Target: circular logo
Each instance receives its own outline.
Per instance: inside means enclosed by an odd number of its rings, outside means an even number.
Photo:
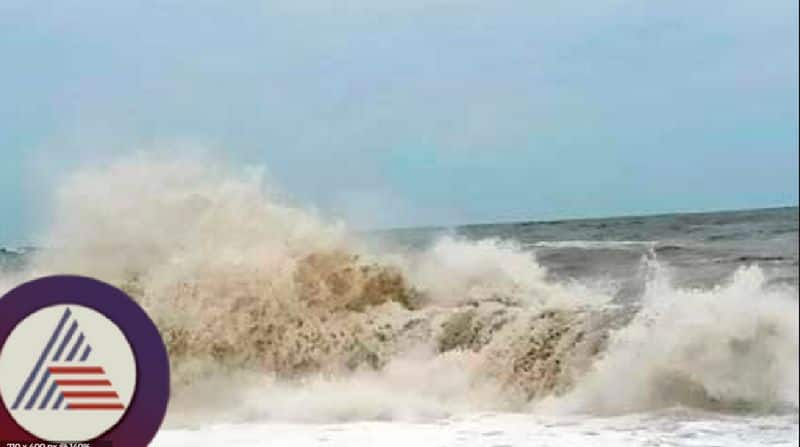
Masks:
[[[0,441],[19,441],[82,442],[102,440],[112,442],[115,447],[147,445],[158,430],[165,414],[169,390],[169,371],[166,350],[155,326],[140,307],[120,290],[96,280],[74,276],[56,276],[39,279],[22,285],[0,298],[0,434]]]
[[[98,312],[80,305],[55,305],[40,310],[30,315],[15,327],[6,341],[0,359],[0,392],[11,405],[8,409],[16,422],[33,435],[49,441],[78,440],[92,439],[106,432],[121,419],[129,407],[136,386],[136,366],[133,353],[123,333],[113,322]]]

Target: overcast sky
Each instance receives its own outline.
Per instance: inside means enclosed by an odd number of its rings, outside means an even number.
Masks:
[[[156,2],[2,0],[0,10],[0,244],[27,240],[35,224],[36,206],[44,201],[49,182],[89,157],[110,156],[144,146],[166,151],[185,142],[210,148],[232,163],[264,165],[273,181],[297,201],[365,227],[463,223],[789,205],[798,203],[798,1],[629,1],[317,0],[241,1],[167,0]]]

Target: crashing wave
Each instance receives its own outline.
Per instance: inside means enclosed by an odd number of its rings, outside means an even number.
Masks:
[[[167,161],[142,157],[73,175],[59,190],[47,244],[58,249],[35,252],[27,274],[62,273],[88,274],[118,285],[131,294],[156,321],[167,344],[172,364],[174,392],[171,418],[179,423],[207,418],[260,418],[323,419],[425,417],[467,410],[510,410],[612,413],[681,405],[720,410],[797,408],[798,374],[798,309],[796,288],[763,288],[767,280],[757,267],[744,269],[713,290],[684,290],[671,287],[667,270],[654,261],[645,261],[650,278],[640,302],[618,305],[609,294],[578,283],[563,283],[550,278],[531,252],[510,241],[442,237],[426,249],[411,253],[375,252],[338,225],[329,225],[313,214],[285,204],[266,192],[258,174],[241,175],[214,165],[183,160]]]

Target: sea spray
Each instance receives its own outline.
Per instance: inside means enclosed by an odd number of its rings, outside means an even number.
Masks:
[[[571,393],[554,402],[555,408],[596,413],[619,413],[681,405],[723,411],[755,411],[796,410],[798,403],[798,311],[797,290],[789,287],[767,287],[767,280],[760,268],[752,266],[739,269],[727,282],[710,290],[676,289],[670,285],[668,268],[651,261],[652,274],[642,298],[642,308],[631,322],[614,334],[608,350],[594,362],[591,373],[586,375]]]
[[[262,419],[323,420],[376,419],[423,419],[466,411],[512,410],[517,411],[621,412],[677,405],[729,410],[797,407],[797,289],[766,289],[758,267],[747,268],[713,290],[675,289],[656,260],[644,260],[643,269],[650,277],[640,300],[618,304],[606,290],[552,278],[532,253],[509,239],[468,240],[449,235],[416,252],[376,251],[345,229],[266,193],[263,180],[251,171],[244,174],[208,162],[158,159],[142,156],[79,172],[59,186],[45,250],[36,253],[26,274],[71,273],[91,275],[120,286],[137,299],[158,324],[170,352],[174,389],[170,422],[176,424]]]

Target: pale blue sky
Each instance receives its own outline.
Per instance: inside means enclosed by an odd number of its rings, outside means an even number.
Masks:
[[[210,147],[234,163],[263,164],[278,185],[297,200],[362,227],[460,223],[790,205],[798,203],[798,5],[796,1],[636,1],[334,0],[109,2],[74,0],[38,2],[3,0],[0,11],[0,244],[28,240],[52,179],[90,158],[111,156],[144,145],[167,151],[176,140]]]

